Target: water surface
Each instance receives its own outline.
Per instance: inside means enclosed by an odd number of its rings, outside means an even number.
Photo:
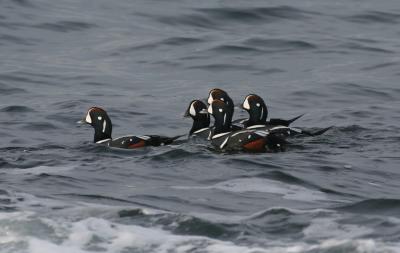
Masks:
[[[0,2],[0,135],[0,252],[169,252],[214,253],[231,252],[399,252],[400,228],[399,162],[400,120],[399,54],[400,50],[400,4],[396,0],[380,1],[207,1],[90,1],[10,0]],[[93,130],[75,125],[92,105],[104,107],[113,119],[115,136],[129,134],[180,134],[189,132],[191,121],[181,118],[189,102],[196,98],[206,98],[208,90],[215,87],[225,88],[238,105],[247,93],[257,93],[266,99],[271,117],[289,118],[306,113],[295,125],[310,128],[335,127],[323,136],[293,140],[287,152],[267,154],[220,154],[205,146],[183,141],[171,146],[131,151],[120,151],[92,145]],[[246,115],[236,110],[236,119]]]

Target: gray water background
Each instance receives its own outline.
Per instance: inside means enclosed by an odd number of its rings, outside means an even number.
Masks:
[[[0,2],[0,190],[0,252],[298,252],[399,252],[400,244],[399,145],[400,5],[399,1],[154,1],[90,1],[10,0]],[[221,154],[205,146],[183,141],[172,146],[131,151],[110,150],[92,145],[93,129],[75,125],[92,105],[105,107],[113,122],[114,137],[129,134],[181,134],[189,132],[191,121],[181,117],[191,99],[206,99],[209,88],[224,88],[238,105],[248,93],[257,93],[266,100],[271,117],[289,118],[306,113],[295,125],[310,128],[335,127],[324,135],[314,138],[294,139],[286,152],[269,154]],[[247,115],[236,110],[236,119]]]

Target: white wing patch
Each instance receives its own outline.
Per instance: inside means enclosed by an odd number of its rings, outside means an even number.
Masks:
[[[225,139],[220,146],[220,150],[221,149],[225,146],[229,139],[229,136],[225,138]]]
[[[108,141],[111,140],[110,138],[108,139],[101,140],[95,143],[100,144]]]
[[[240,131],[233,134],[232,133],[232,137],[233,137],[240,134],[248,132],[249,131],[243,130],[245,131]]]
[[[284,129],[288,129],[288,127],[282,126],[276,126],[278,127],[274,127],[269,130],[273,131],[271,130]]]
[[[224,132],[226,133],[222,133],[212,136],[212,139],[218,138],[225,135],[229,134],[231,132]]]
[[[138,138],[145,140],[148,140],[152,138],[149,136],[143,135],[145,136],[139,136]]]
[[[301,129],[297,128],[288,128],[291,130],[298,133],[302,133],[303,131]]]
[[[209,129],[208,126],[207,128],[203,128],[198,130],[193,133],[196,134],[197,134]]]
[[[267,136],[269,133],[266,131],[256,131],[255,133],[263,137]]]
[[[248,129],[254,129],[266,127],[265,125],[254,125],[247,128]]]

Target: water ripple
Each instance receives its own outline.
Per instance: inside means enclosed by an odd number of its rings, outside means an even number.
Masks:
[[[238,9],[234,8],[206,8],[198,9],[196,10],[218,20],[223,20],[227,22],[247,22],[268,21],[270,22],[279,19],[284,19],[299,20],[307,18],[307,14],[317,14],[314,12],[310,12],[306,11],[296,8],[288,6],[278,6],[276,7],[265,7],[243,8]]]
[[[72,21],[57,21],[59,22],[51,23],[43,23],[36,25],[32,26],[34,27],[46,30],[60,32],[82,31],[96,27],[97,27],[97,25],[84,22]]]
[[[311,43],[305,41],[299,40],[276,39],[275,39],[253,38],[251,38],[246,40],[243,44],[254,47],[259,47],[269,49],[275,49],[296,50],[302,50],[315,49],[318,47],[317,46]]]
[[[198,13],[185,14],[178,16],[168,16],[158,17],[157,20],[162,23],[175,26],[178,25],[198,27],[200,28],[217,29],[220,27],[230,26],[234,23],[241,23],[245,24],[262,23],[279,21],[283,19],[292,20],[303,20],[308,18],[312,14],[317,14],[317,12],[306,11],[296,8],[288,6],[279,6],[275,7],[263,7],[241,8],[203,8],[193,9]]]
[[[378,23],[387,24],[398,24],[400,20],[400,14],[394,13],[385,12],[377,11],[369,11],[367,12],[346,17],[346,19],[352,22],[364,24]]]
[[[12,106],[7,106],[0,109],[0,112],[15,113],[28,113],[35,112],[35,110],[31,108],[26,106],[16,105],[10,105]]]

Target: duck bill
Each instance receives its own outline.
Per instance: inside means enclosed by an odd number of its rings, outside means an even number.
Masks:
[[[83,119],[76,122],[76,123],[80,125],[87,124],[89,124],[84,120],[86,119]]]
[[[201,114],[208,114],[209,113],[207,109],[202,109],[202,110],[198,112]]]
[[[189,110],[190,109],[186,110],[184,114],[183,113],[183,118],[189,118],[190,116]]]

